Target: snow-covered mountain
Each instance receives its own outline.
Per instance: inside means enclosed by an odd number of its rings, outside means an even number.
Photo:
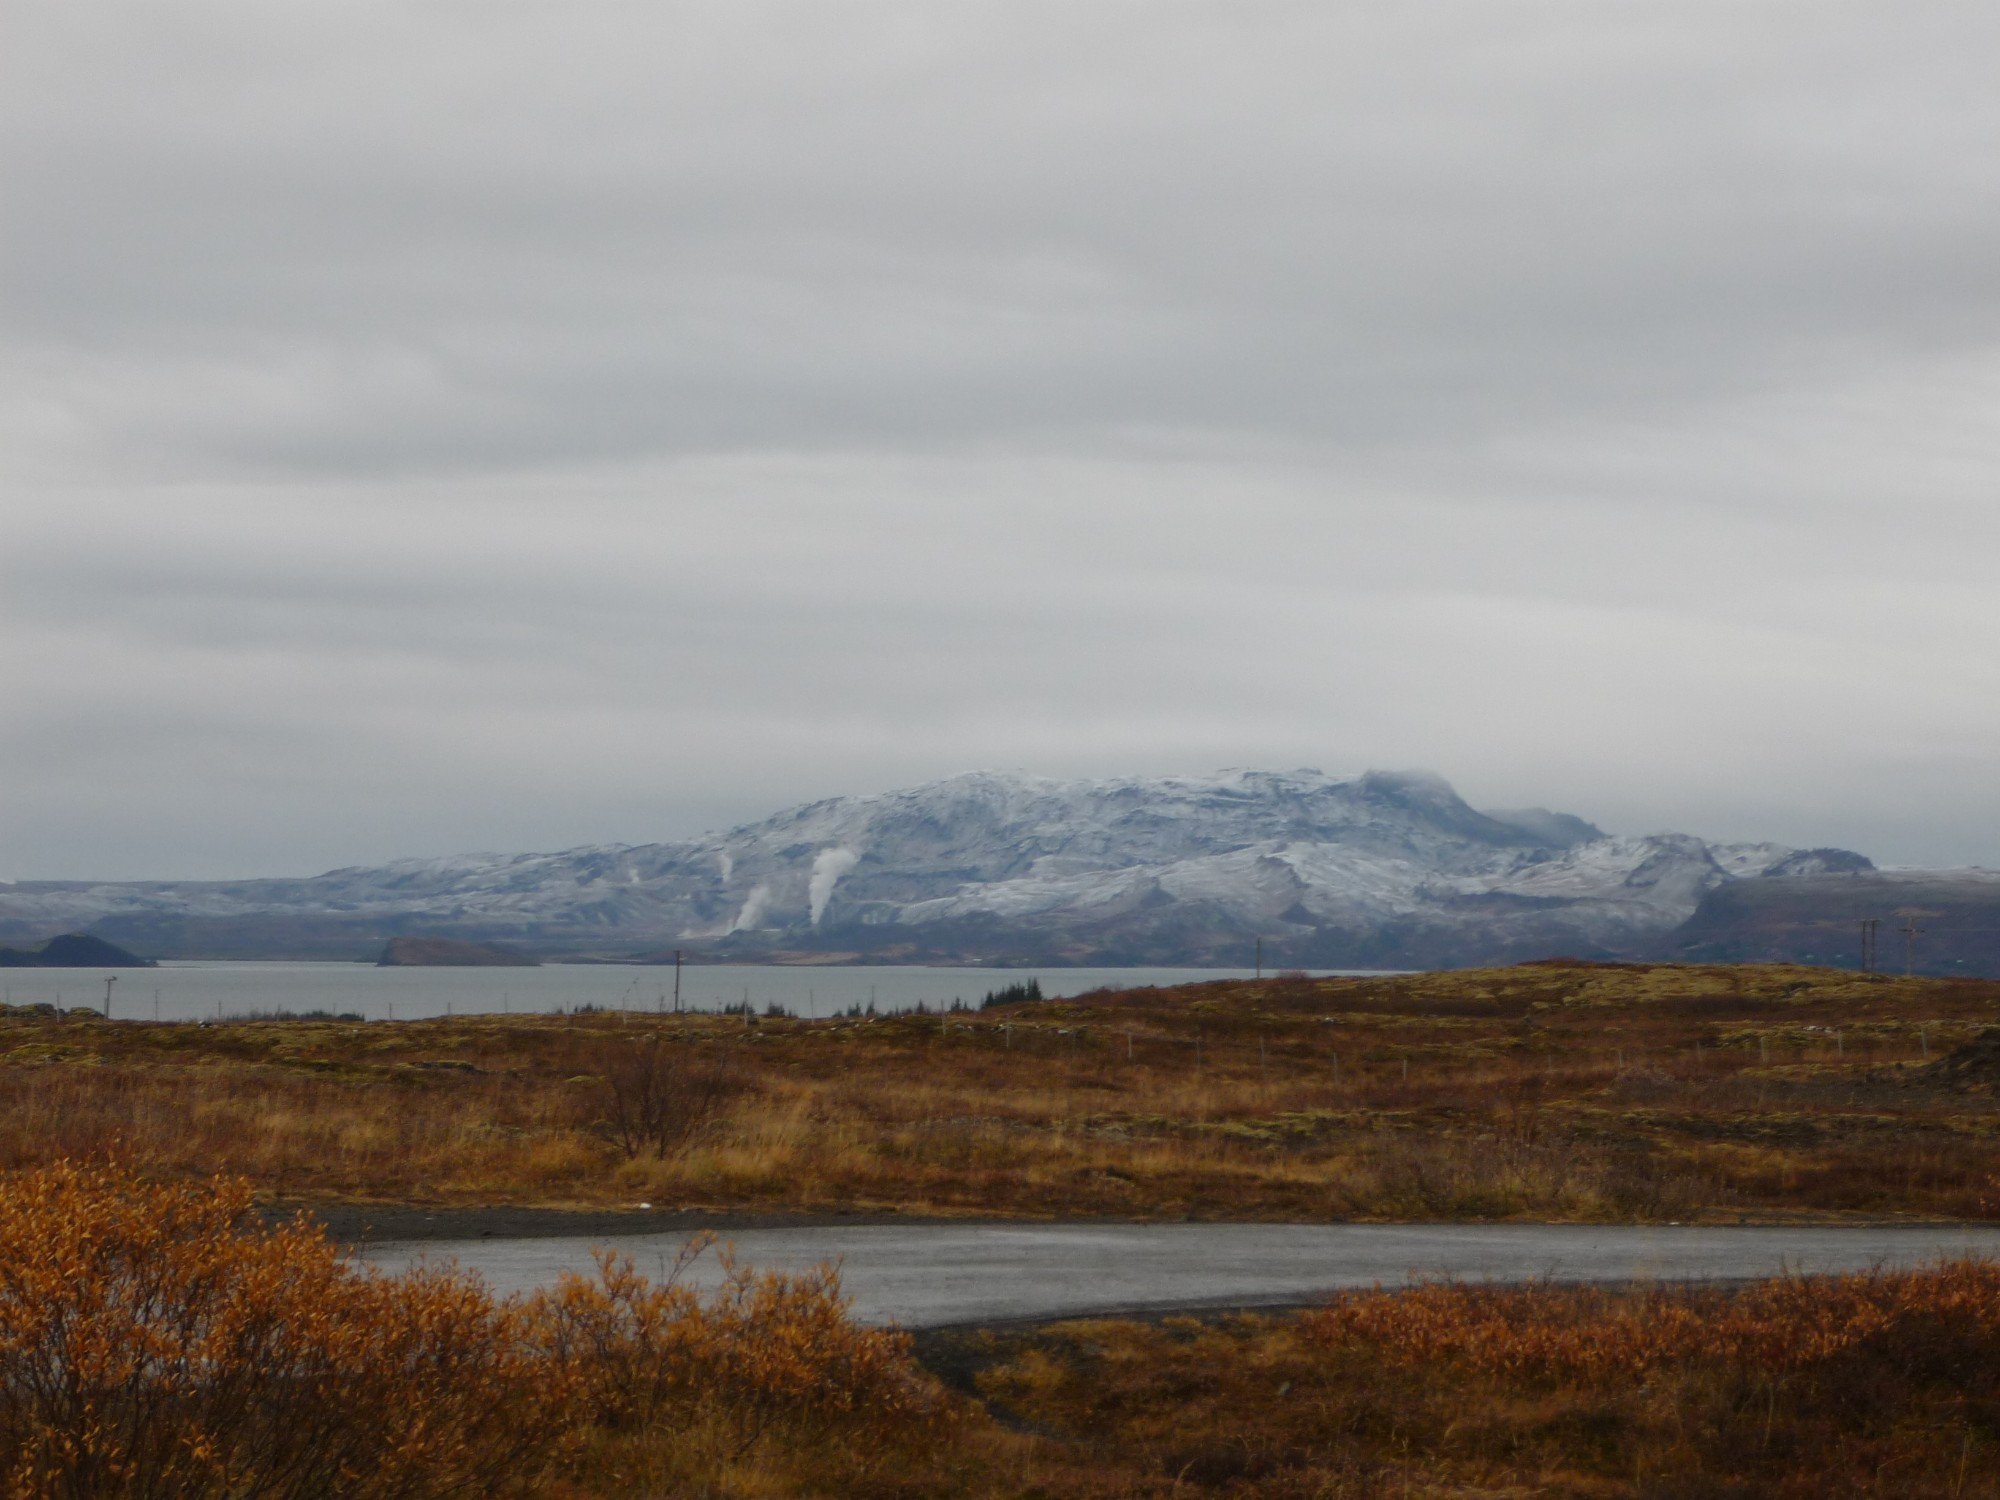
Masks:
[[[719,835],[678,843],[596,846],[549,854],[411,860],[302,879],[204,883],[25,883],[0,889],[0,937],[82,928],[162,952],[355,952],[390,935],[416,931],[523,942],[551,952],[625,953],[671,946],[749,957],[778,951],[927,959],[1242,963],[1261,937],[1269,962],[1321,965],[1438,965],[1552,954],[1611,954],[1641,950],[1689,917],[1708,891],[1742,877],[1869,867],[1860,855],[1762,844],[1719,845],[1686,835],[1609,836],[1580,819],[1540,809],[1479,813],[1433,774],[1372,772],[1345,778],[1307,772],[1227,772],[1207,777],[1067,781],[980,771],[901,791],[816,802]]]

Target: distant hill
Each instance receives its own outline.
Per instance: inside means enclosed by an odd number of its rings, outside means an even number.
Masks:
[[[978,771],[899,791],[814,802],[723,833],[676,843],[589,846],[551,854],[471,855],[338,870],[307,879],[103,884],[24,882],[0,888],[0,928],[83,926],[173,956],[369,957],[392,939],[439,937],[558,955],[627,957],[680,947],[694,961],[835,958],[889,962],[1246,965],[1253,962],[1300,967],[1452,967],[1548,956],[1611,957],[1654,953],[1719,888],[1870,865],[1860,854],[1759,843],[1716,843],[1686,834],[1610,835],[1575,815],[1538,808],[1482,813],[1431,773],[1372,771],[1344,777],[1301,771],[1228,771],[1209,776],[1067,780]]]
[[[385,946],[377,962],[378,966],[535,966],[540,960],[517,953],[488,945],[442,937],[405,936],[392,939]]]
[[[1918,973],[2000,975],[2000,873],[1981,870],[1943,871],[1881,871],[1871,869],[1732,883],[1709,891],[1688,921],[1661,948],[1663,956],[1691,962],[1773,961],[1856,967],[1863,919],[1877,920],[1878,968],[1901,974],[1907,960]],[[1900,930],[1910,924],[1922,929],[1910,940]]]
[[[28,950],[0,946],[0,967],[80,967],[125,968],[154,967],[155,961],[141,958],[121,947],[87,934],[65,934],[49,940],[38,949]]]

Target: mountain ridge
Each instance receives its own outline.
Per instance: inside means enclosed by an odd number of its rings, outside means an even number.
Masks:
[[[1662,941],[1717,888],[1792,864],[1800,876],[1871,867],[1861,854],[1759,843],[1717,843],[1684,834],[1613,835],[1574,815],[1537,808],[1479,812],[1434,772],[1373,770],[1345,776],[1299,771],[1229,770],[1205,776],[1069,779],[980,770],[908,788],[806,803],[724,832],[669,843],[588,845],[548,854],[459,855],[339,868],[314,877],[214,882],[22,882],[0,889],[0,934],[88,924],[112,940],[181,956],[344,956],[408,934],[505,943],[552,955],[620,956],[673,946],[719,959],[843,954],[895,961],[1247,963],[1260,939],[1273,962],[1329,967],[1433,967],[1549,955],[1620,956]]]

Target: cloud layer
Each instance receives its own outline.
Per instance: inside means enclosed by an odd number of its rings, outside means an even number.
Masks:
[[[1432,765],[1489,806],[1553,801],[1616,828],[1855,844],[1889,860],[1995,862],[2000,439],[2000,107],[1988,80],[2000,26],[1991,6],[1203,5],[268,5],[170,0],[17,16],[0,69],[0,152],[10,216],[0,323],[0,876],[277,874],[412,853],[681,835],[795,801],[993,764],[1084,774],[1250,765]]]

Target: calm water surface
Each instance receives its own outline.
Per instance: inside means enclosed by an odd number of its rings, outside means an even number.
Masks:
[[[153,969],[0,969],[0,997],[13,1004],[46,1003],[103,1007],[109,977],[113,1018],[190,1021],[277,1011],[355,1013],[369,1020],[410,1019],[456,1013],[553,1012],[582,1007],[672,1010],[676,977],[671,966],[553,964],[519,968],[383,968],[357,963],[168,961]],[[994,969],[902,966],[838,967],[688,965],[680,970],[680,1003],[685,1010],[711,1010],[747,1002],[760,1011],[772,1005],[806,1018],[873,1003],[880,1011],[947,1006],[957,999],[975,1007],[989,991],[1034,978],[1051,999],[1096,990],[1250,977],[1249,969],[1109,968]]]

